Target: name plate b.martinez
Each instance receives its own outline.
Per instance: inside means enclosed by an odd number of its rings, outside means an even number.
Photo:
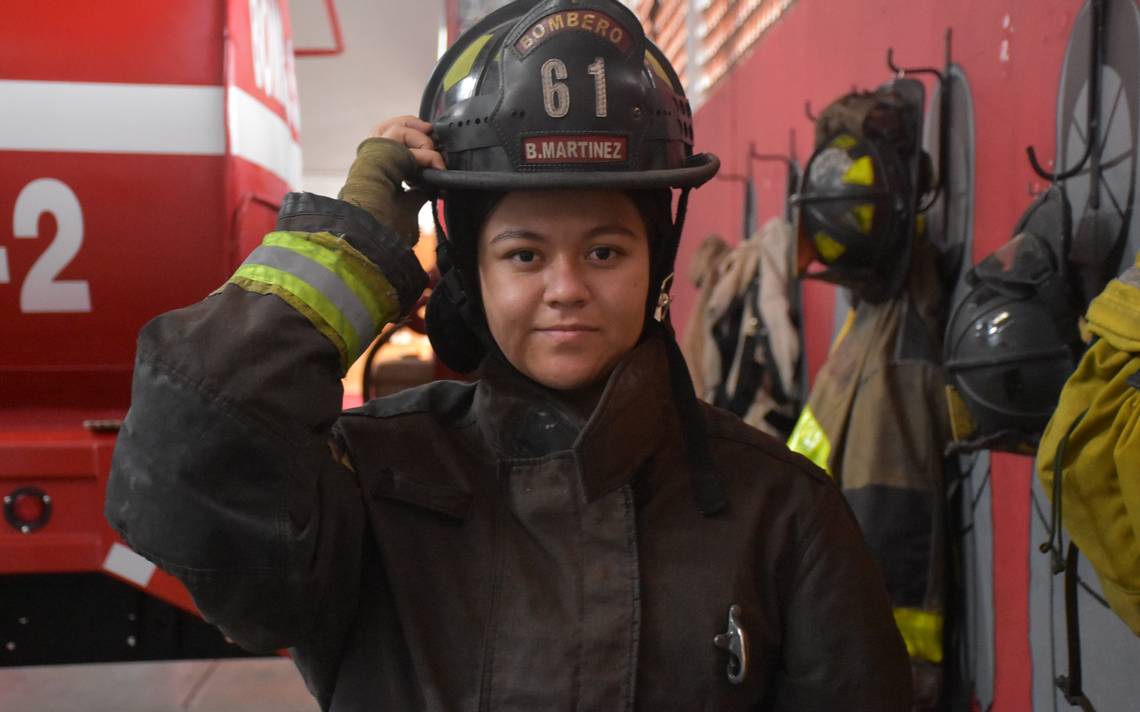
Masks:
[[[524,164],[532,165],[576,163],[581,164],[612,163],[625,163],[628,159],[628,137],[620,135],[577,134],[579,135],[546,135],[526,137],[522,140],[522,156]]]

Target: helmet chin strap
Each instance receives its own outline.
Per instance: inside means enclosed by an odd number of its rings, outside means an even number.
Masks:
[[[690,189],[682,189],[678,200],[677,213],[673,222],[670,242],[660,256],[654,275],[663,275],[654,307],[653,318],[646,331],[661,333],[665,345],[671,392],[680,424],[683,451],[690,470],[690,481],[696,506],[699,512],[707,517],[728,509],[729,502],[714,465],[704,420],[686,362],[677,341],[669,315],[669,309],[672,299],[670,293],[674,277],[673,269],[686,214]]]

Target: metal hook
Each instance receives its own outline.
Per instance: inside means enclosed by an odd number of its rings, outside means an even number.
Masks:
[[[908,74],[929,74],[938,78],[940,82],[944,80],[943,74],[940,70],[928,67],[922,67],[906,68],[897,66],[894,62],[893,47],[887,49],[887,65],[897,78],[901,78]]]
[[[1078,163],[1072,168],[1059,173],[1049,172],[1039,163],[1034,146],[1027,146],[1026,151],[1031,167],[1038,176],[1051,182],[1062,181],[1077,175],[1092,156],[1094,165],[1090,170],[1094,184],[1100,181],[1099,151],[1094,152],[1094,145],[1098,142],[1100,111],[1100,78],[1103,61],[1102,45],[1104,30],[1104,0],[1092,0],[1092,10],[1093,14],[1090,49],[1089,89],[1087,97],[1087,134],[1085,151]]]
[[[765,154],[756,152],[753,146],[750,150],[749,157],[751,160],[765,162],[780,162],[790,166],[793,159],[788,156],[780,154]]]

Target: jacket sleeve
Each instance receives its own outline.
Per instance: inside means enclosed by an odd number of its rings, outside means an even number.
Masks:
[[[843,710],[851,712],[910,712],[913,687],[907,653],[895,623],[883,580],[850,510],[837,487],[828,485],[816,502],[814,523],[805,536],[799,566],[786,595],[783,656],[785,665],[779,686],[777,710],[804,712]]]
[[[365,519],[355,474],[341,462],[333,427],[341,409],[343,373],[384,324],[411,309],[427,281],[410,248],[363,210],[339,201],[309,194],[288,195],[274,230],[223,286],[199,303],[158,316],[144,327],[139,336],[130,407],[117,441],[105,500],[105,517],[132,548],[185,582],[204,617],[244,647],[259,651],[293,646],[317,630],[324,639],[340,638],[332,627],[348,625],[355,607]]]

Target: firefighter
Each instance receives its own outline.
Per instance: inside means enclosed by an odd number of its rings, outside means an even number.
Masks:
[[[362,144],[340,199],[290,194],[272,231],[225,285],[202,302],[158,317],[140,335],[132,405],[118,442],[106,502],[106,517],[134,549],[185,581],[204,616],[250,650],[288,648],[322,709],[904,710],[911,700],[906,658],[880,574],[838,489],[820,469],[732,416],[698,404],[667,320],[668,288],[688,190],[713,176],[716,158],[692,153],[691,114],[675,72],[617,0],[526,0],[495,11],[458,40],[428,83],[422,116],[387,120]],[[405,180],[442,191],[441,280],[428,305],[429,333],[439,356],[454,369],[480,368],[477,383],[437,382],[340,413],[340,376],[381,327],[411,310],[426,283],[411,251],[415,198],[400,187]],[[674,219],[671,187],[681,190]]]

